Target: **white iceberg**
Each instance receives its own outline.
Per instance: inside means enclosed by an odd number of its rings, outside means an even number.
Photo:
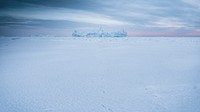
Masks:
[[[127,37],[127,31],[126,33],[123,29],[123,31],[113,32],[106,32],[100,28],[99,29],[99,30],[95,32],[80,32],[76,30],[72,33],[72,36],[75,37]]]

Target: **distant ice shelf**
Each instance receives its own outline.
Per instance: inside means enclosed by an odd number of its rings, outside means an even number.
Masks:
[[[127,31],[126,33],[123,29],[123,31],[113,32],[106,32],[102,29],[100,27],[98,31],[90,32],[80,32],[76,30],[72,33],[73,38],[74,37],[127,37]]]

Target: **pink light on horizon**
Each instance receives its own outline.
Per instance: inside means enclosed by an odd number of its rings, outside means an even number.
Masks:
[[[128,35],[131,36],[163,36],[168,37],[166,36],[172,37],[177,36],[181,36],[181,37],[185,36],[189,37],[187,36],[193,36],[198,37],[199,36],[200,38],[200,32],[195,32],[181,33],[167,32],[128,32]]]

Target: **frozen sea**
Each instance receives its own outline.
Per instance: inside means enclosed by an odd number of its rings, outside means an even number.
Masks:
[[[200,37],[138,37],[116,38],[83,38],[61,37],[0,37],[0,112],[200,112]]]

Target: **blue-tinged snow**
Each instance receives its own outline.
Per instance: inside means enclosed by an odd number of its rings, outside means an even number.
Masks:
[[[200,38],[196,37],[138,37],[116,38],[92,38],[40,37],[0,37],[0,112],[200,112],[200,57]]]

